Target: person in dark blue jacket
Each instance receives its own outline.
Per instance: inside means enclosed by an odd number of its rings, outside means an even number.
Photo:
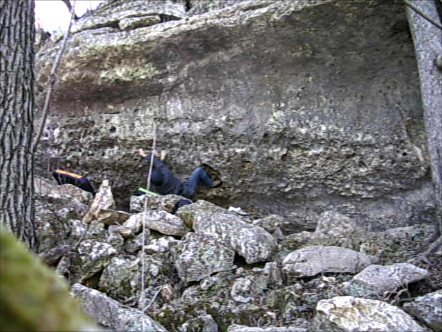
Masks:
[[[164,162],[167,152],[161,150],[160,158],[154,155],[152,168],[151,181],[152,189],[156,192],[163,195],[172,194],[183,196],[189,199],[193,200],[200,186],[204,185],[210,188],[218,187],[222,183],[219,181],[215,184],[212,178],[203,167],[197,167],[186,182],[182,181],[173,174]],[[139,154],[147,160],[150,165],[151,157],[147,152],[142,149],[139,149]]]

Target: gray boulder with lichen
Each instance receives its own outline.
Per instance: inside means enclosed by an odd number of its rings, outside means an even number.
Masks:
[[[301,277],[307,277],[316,275],[320,273],[356,273],[360,271],[371,263],[370,257],[367,255],[350,249],[333,246],[308,246],[294,251],[287,255],[282,262],[283,266],[283,270],[288,276]]]
[[[183,282],[188,283],[194,281],[199,281],[217,272],[234,269],[233,263],[235,254],[234,251],[218,240],[217,237],[208,234],[190,233],[184,239],[180,246],[179,251],[174,263],[180,277]]]
[[[408,313],[423,322],[435,331],[438,332],[442,331],[442,290],[438,290],[438,291],[426,294],[418,297],[411,302],[405,303],[402,308]]]
[[[97,320],[103,326],[119,331],[142,331],[163,332],[167,332],[166,329],[150,317],[139,310],[132,308],[128,308],[122,305],[118,302],[108,297],[104,294],[94,289],[89,288],[80,284],[74,284],[72,287],[72,291],[76,298],[80,300],[85,311]]]
[[[339,296],[333,298],[319,301],[316,308],[316,315],[314,321],[314,327],[316,331],[341,332],[372,331],[386,332],[395,331],[402,331],[425,332],[428,330],[421,326],[410,316],[401,309],[397,307],[381,301],[365,299],[348,296]]]
[[[428,271],[408,263],[398,263],[386,266],[376,265],[370,265],[353,277],[349,284],[344,288],[347,295],[371,298],[377,299],[381,299],[387,296],[391,293],[401,288],[406,288],[410,284],[427,278],[429,273]]]
[[[240,217],[208,202],[202,201],[180,208],[177,213],[186,223],[194,229],[196,233],[212,235],[232,249],[245,259],[248,264],[252,263],[268,261],[274,253],[276,249],[276,242],[272,235],[260,227],[248,224]]]

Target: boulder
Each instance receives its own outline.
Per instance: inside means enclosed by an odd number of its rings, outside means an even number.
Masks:
[[[149,211],[139,213],[131,216],[123,225],[131,230],[133,235],[138,233],[142,230],[143,221],[145,222],[144,224],[147,229],[154,230],[161,233],[166,235],[181,236],[185,234],[189,231],[182,219],[176,216],[165,211],[153,211],[149,210]]]
[[[166,329],[150,317],[139,310],[127,307],[122,305],[118,302],[110,298],[104,294],[94,289],[89,288],[80,284],[74,284],[71,289],[75,297],[81,301],[83,309],[90,315],[97,320],[98,323],[108,328],[110,328],[116,331],[138,331],[161,332],[167,332]]]
[[[181,18],[185,16],[185,1],[161,0],[151,1],[147,2],[142,0],[131,0],[122,4],[118,2],[108,2],[101,5],[95,10],[93,15],[85,15],[76,21],[72,29],[72,33],[77,33],[81,31],[95,29],[103,27],[118,27],[122,30],[131,30],[137,28],[150,26],[161,22],[161,17],[171,17],[175,19]]]
[[[186,283],[194,281],[198,281],[211,275],[217,272],[233,269],[234,265],[233,264],[235,252],[217,239],[217,237],[208,234],[188,233],[183,241],[181,245],[180,251],[175,261],[175,266],[182,281]]]
[[[78,252],[81,258],[81,269],[82,273],[80,281],[85,280],[104,269],[108,265],[111,260],[112,256],[117,255],[117,250],[110,245],[110,244],[93,240],[85,240],[80,243],[78,248]]]
[[[192,319],[180,326],[179,331],[180,332],[190,332],[194,331],[213,332],[218,332],[219,330],[218,326],[216,322],[212,316],[208,314],[204,315],[202,315]]]
[[[95,213],[95,217],[97,221],[104,223],[106,225],[119,225],[124,223],[130,216],[130,214],[124,211],[119,211],[107,209],[101,209]]]
[[[224,209],[205,201],[199,201],[193,204],[185,206],[179,209],[177,213],[185,222],[188,225],[194,229],[196,233],[213,235],[244,258],[248,264],[268,261],[273,254],[276,248],[276,242],[272,235],[260,227],[251,225],[242,220],[238,215],[231,213]]]
[[[350,249],[359,250],[360,243],[367,238],[367,232],[360,227],[358,227],[355,220],[349,217],[334,211],[327,211],[320,215],[317,226],[309,242],[310,245],[324,245],[344,247]]]
[[[242,303],[249,303],[253,302],[254,298],[253,293],[252,295],[253,285],[253,280],[250,278],[238,278],[234,283],[231,290],[230,294],[232,298],[235,302]]]
[[[174,246],[181,242],[181,241],[178,240],[171,236],[163,236],[161,237],[156,239],[152,239],[149,244],[147,244],[144,248],[145,252],[149,254],[158,253],[163,253],[167,252]]]
[[[159,195],[145,194],[147,195],[132,196],[130,200],[130,212],[144,212],[144,205],[146,202],[146,208],[149,210],[163,210],[170,213],[175,213],[177,206],[178,202],[184,198],[177,195]]]
[[[140,263],[140,259],[117,257],[113,257],[108,265],[104,270],[100,278],[99,285],[99,289],[113,298],[122,302],[126,301],[135,295],[138,291],[139,283],[137,279],[139,277]]]
[[[349,296],[340,296],[319,301],[316,307],[316,313],[313,324],[315,331],[342,332],[377,331],[381,332],[402,331],[426,332],[427,330],[414,321],[412,317],[399,308],[378,300],[363,299]]]
[[[313,232],[303,231],[302,232],[290,234],[284,237],[283,241],[282,242],[282,247],[289,250],[294,250],[298,249],[308,243],[311,239],[313,235]]]
[[[283,270],[287,275],[297,277],[308,277],[316,275],[320,273],[356,273],[360,271],[371,263],[370,257],[362,253],[350,249],[332,246],[309,246],[292,252],[283,259]]]
[[[115,203],[110,185],[109,180],[103,180],[101,185],[93,200],[89,210],[83,219],[83,222],[89,223],[97,218],[97,214],[102,210],[115,209]]]
[[[144,246],[149,245],[150,241],[150,230],[146,229],[145,228],[144,239],[144,243],[143,241],[143,234],[142,232],[135,237],[133,238],[129,238],[125,240],[124,248],[127,253],[131,254],[135,254],[142,248],[143,244],[146,245]],[[119,228],[118,231],[121,235],[121,231]]]
[[[442,290],[438,290],[438,291],[431,293],[426,294],[422,296],[418,297],[412,302],[405,303],[402,308],[408,313],[423,322],[432,329],[437,332],[442,331]]]
[[[429,273],[428,271],[408,263],[398,263],[386,266],[378,265],[370,265],[353,277],[349,284],[345,288],[345,293],[348,295],[378,299],[381,299],[388,294],[397,290],[402,287],[407,287],[411,283],[419,281],[427,277]]]
[[[275,326],[263,327],[253,327],[234,324],[230,326],[229,326],[227,330],[227,332],[307,332],[307,329],[305,328],[293,326],[289,326],[279,327]]]

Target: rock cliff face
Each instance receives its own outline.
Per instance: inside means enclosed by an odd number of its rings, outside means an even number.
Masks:
[[[344,212],[358,216],[363,214],[375,224],[378,213],[393,226],[400,226],[398,219],[424,220],[431,207],[431,189],[428,185],[428,166],[415,56],[402,1],[364,0],[345,1],[335,0],[292,1],[264,0],[237,2],[233,5],[199,14],[210,9],[204,1],[164,1],[162,5],[136,0],[127,2],[113,1],[77,22],[59,71],[55,97],[43,144],[42,161],[51,158],[51,166],[70,162],[72,169],[90,174],[97,180],[111,178],[116,192],[128,194],[118,198],[120,203],[128,200],[131,191],[144,183],[147,166],[135,153],[138,147],[149,148],[156,131],[159,148],[169,150],[169,161],[177,175],[184,178],[202,161],[208,161],[222,173],[224,186],[203,196],[213,202],[263,210],[290,215],[293,223],[308,224],[322,212],[336,205],[344,206]],[[47,81],[52,59],[60,44],[55,43],[41,50],[38,57],[38,78],[41,89]]]

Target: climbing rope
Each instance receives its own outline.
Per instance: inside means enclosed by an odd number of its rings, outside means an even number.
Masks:
[[[143,308],[144,304],[145,282],[145,249],[144,251],[145,243],[145,226],[147,215],[147,197],[145,197],[144,202],[143,212],[142,227],[142,248],[141,257],[142,261],[141,282],[141,292],[139,302],[139,307],[142,311],[143,316],[145,311],[145,310],[149,308],[152,303],[149,304],[147,307]],[[153,131],[154,135],[152,144],[152,148],[150,158],[149,170],[147,180],[147,186],[146,184],[147,191],[150,191],[150,185],[152,173],[154,158],[155,151],[156,147],[156,124],[154,120],[154,126]],[[142,318],[142,331],[145,332],[145,322]],[[155,299],[154,297],[151,302]]]

